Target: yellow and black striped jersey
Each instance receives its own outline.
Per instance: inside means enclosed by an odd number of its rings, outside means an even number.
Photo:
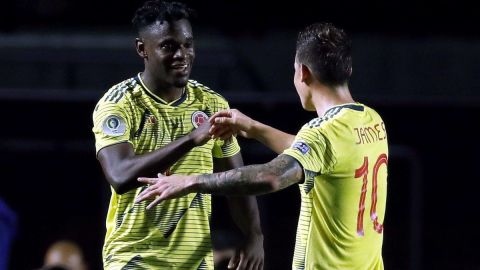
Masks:
[[[180,198],[165,201],[150,210],[145,210],[147,202],[134,204],[134,199],[146,187],[140,187],[121,195],[112,190],[112,194],[106,222],[107,229],[103,251],[104,269],[213,269],[213,260],[211,246],[209,222],[211,210],[211,196],[206,194],[190,194]],[[214,113],[228,108],[228,102],[221,96],[207,87],[192,80],[188,82],[184,92],[178,100],[168,103],[157,96],[144,85],[139,75],[116,85],[107,91],[97,104],[93,114],[93,132],[95,136],[97,154],[102,148],[119,143],[130,143],[137,155],[148,153],[164,146],[188,134],[205,121]],[[170,167],[169,173],[187,175],[209,173],[213,173],[213,158],[231,157],[241,151],[235,139],[229,143],[218,140],[212,140],[201,146],[195,147]]]
[[[388,148],[386,130],[382,118],[372,109],[360,103],[353,103],[333,107],[327,111],[323,117],[314,119],[302,127],[290,148],[286,149],[283,153],[293,157],[303,166],[305,178],[303,183],[299,185],[301,194],[301,209],[297,231],[295,251],[292,269],[359,269],[372,270],[383,269],[382,249],[383,235],[383,223],[386,205]]]

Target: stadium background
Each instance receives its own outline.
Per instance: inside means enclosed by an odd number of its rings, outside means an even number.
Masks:
[[[353,38],[354,69],[350,88],[356,99],[377,109],[383,116],[389,132],[390,150],[390,169],[384,249],[385,269],[479,269],[478,248],[480,223],[478,217],[478,173],[475,168],[479,162],[480,145],[474,128],[480,115],[480,39],[479,20],[470,4],[457,1],[321,1],[281,1],[269,4],[256,1],[187,1],[200,15],[193,25],[197,52],[192,77],[223,94],[234,107],[278,128],[294,133],[315,115],[302,111],[292,83],[294,50],[297,30],[314,21],[330,21],[344,28]],[[74,239],[83,247],[91,269],[101,269],[100,256],[109,191],[95,156],[91,114],[97,100],[107,88],[141,70],[142,64],[135,53],[130,20],[140,1],[112,1],[20,0],[4,2],[0,13],[0,114],[2,118],[0,196],[18,215],[18,226],[10,257],[10,269],[33,269],[41,266],[45,250],[52,241],[62,238]],[[267,269],[290,269],[299,203],[297,187],[292,187],[278,193],[258,197],[264,230]],[[275,155],[257,142],[241,140],[245,162],[249,164],[269,161]],[[221,198],[215,198],[214,222],[218,233],[228,227],[229,218]]]

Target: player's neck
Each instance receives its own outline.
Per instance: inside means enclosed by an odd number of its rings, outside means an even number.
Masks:
[[[163,100],[167,102],[171,102],[180,98],[184,91],[184,87],[176,87],[172,85],[167,84],[163,81],[154,79],[156,78],[150,74],[147,70],[139,74],[144,84],[148,89],[151,92]]]
[[[331,88],[324,86],[320,86],[319,88],[312,92],[312,101],[316,111],[319,117],[322,117],[328,109],[332,108],[332,107],[344,104],[353,103],[355,102],[351,95],[347,84],[333,88]]]

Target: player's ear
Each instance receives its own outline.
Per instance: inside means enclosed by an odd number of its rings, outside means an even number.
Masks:
[[[310,83],[312,79],[312,75],[311,70],[308,68],[309,67],[303,64],[300,64],[300,75],[301,81],[307,84],[311,84]]]
[[[135,41],[136,50],[138,55],[142,58],[147,58],[147,54],[145,50],[145,45],[143,41],[144,40],[140,38],[136,38]]]

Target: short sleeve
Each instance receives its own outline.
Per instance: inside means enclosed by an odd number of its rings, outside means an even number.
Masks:
[[[234,137],[229,141],[224,141],[219,139],[215,140],[212,152],[213,158],[224,158],[233,156],[238,153],[239,153],[241,149],[236,138]],[[210,103],[214,106],[213,109],[213,113],[224,110],[228,110],[230,107],[227,101],[219,94],[214,95],[214,100]]]
[[[93,114],[93,121],[94,125],[92,129],[95,136],[95,145],[97,154],[104,147],[123,142],[133,143],[130,140],[131,120],[119,103],[113,103],[109,102],[103,103],[100,102],[97,106]]]
[[[301,163],[304,169],[323,174],[325,174],[333,170],[336,160],[335,152],[328,138],[323,134],[319,128],[311,128],[305,125],[296,136],[294,141],[288,149],[284,150],[283,154],[291,156]]]
[[[224,141],[219,139],[215,140],[212,152],[213,157],[216,158],[224,158],[233,156],[238,153],[240,152],[240,147],[236,138],[234,137],[229,141]]]

